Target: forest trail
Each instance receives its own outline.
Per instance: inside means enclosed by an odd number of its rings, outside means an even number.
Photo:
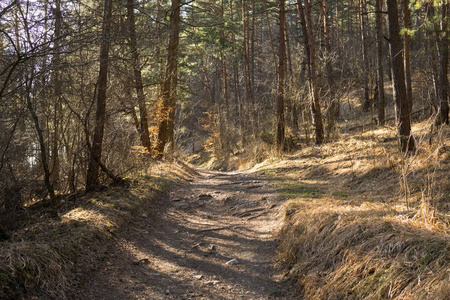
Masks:
[[[118,235],[117,249],[110,249],[101,268],[96,273],[80,282],[70,297],[77,299],[293,299],[288,283],[284,282],[281,272],[275,265],[276,235],[283,219],[281,215],[283,199],[269,182],[257,178],[255,174],[248,172],[219,172],[199,170],[199,174],[190,181],[176,184],[166,199],[161,199],[151,214],[139,216],[129,228]]]

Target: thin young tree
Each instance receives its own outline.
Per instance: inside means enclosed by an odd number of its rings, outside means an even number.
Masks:
[[[61,52],[62,26],[62,19],[61,0],[55,0],[55,6],[54,10],[55,18],[54,32],[55,36],[54,43],[54,56],[52,64],[54,69],[53,78],[54,103],[53,122],[54,131],[53,129],[52,149],[51,153],[52,157],[52,166],[51,175],[54,186],[57,187],[60,179],[60,170],[59,147],[60,132],[62,121],[61,123],[62,111],[62,95],[63,97],[61,74]]]
[[[127,13],[128,23],[129,45],[131,53],[132,58],[131,62],[134,78],[134,84],[137,95],[137,99],[139,110],[139,132],[142,146],[150,150],[151,147],[149,130],[148,115],[145,99],[142,76],[141,71],[139,60],[139,54],[137,44],[135,17],[134,9],[135,7],[135,0],[127,0]]]
[[[367,23],[367,5],[366,0],[360,0],[360,15],[359,13],[360,19],[360,26],[361,48],[361,53],[363,64],[363,74],[364,96],[364,102],[363,107],[365,112],[369,111],[372,105],[369,90],[370,92],[369,83],[369,71],[370,73],[369,64],[368,48]]]
[[[248,5],[248,0],[242,0],[242,20],[243,44],[244,42],[243,49],[244,67],[243,74],[244,72],[245,90],[245,96],[247,112],[247,126],[246,130],[249,131],[243,134],[255,131],[253,113],[254,109],[254,94],[252,82],[251,78],[252,74],[251,63],[251,45],[250,20]]]
[[[375,0],[376,25],[376,36],[377,58],[377,100],[378,124],[383,125],[385,121],[385,96],[384,89],[383,56],[383,14],[382,10],[383,4],[383,0]]]
[[[438,114],[436,123],[439,125],[442,124],[449,124],[449,111],[448,94],[448,90],[449,82],[448,84],[449,46],[449,39],[448,24],[450,5],[446,0],[442,1],[441,2],[440,20],[439,33],[439,39],[438,41],[440,69],[439,72],[439,82],[440,86],[439,93],[439,102],[437,103],[438,109],[439,114]]]
[[[334,86],[334,79],[332,59],[331,42],[331,32],[330,17],[329,13],[330,7],[328,0],[321,0],[320,3],[322,20],[321,24],[322,42],[322,50],[324,54],[324,59],[326,75],[327,85],[327,90],[329,105],[327,112],[328,125],[327,126],[327,134],[329,135],[333,129],[336,122],[339,116],[339,101],[335,95]]]
[[[411,108],[408,102],[405,79],[405,72],[403,54],[403,47],[400,34],[399,17],[397,0],[387,0],[388,15],[389,23],[389,33],[391,62],[395,93],[395,101],[397,117],[397,123],[400,138],[401,148],[403,152],[415,151],[415,145],[413,137],[411,135]]]
[[[308,77],[311,105],[311,111],[314,124],[315,134],[315,141],[317,145],[323,144],[324,134],[321,110],[320,106],[318,93],[315,54],[315,45],[313,27],[310,4],[308,0],[301,1],[297,0],[297,6],[301,22],[304,42],[304,46],[308,68]]]
[[[284,145],[285,135],[285,117],[284,113],[285,89],[285,52],[286,54],[285,39],[285,0],[279,0],[279,17],[280,21],[279,30],[279,64],[278,77],[277,100],[277,127],[276,142],[278,150],[282,150]]]
[[[405,79],[406,89],[407,93],[408,105],[410,105],[410,109],[412,112],[412,81],[411,77],[410,48],[410,39],[409,34],[410,21],[409,0],[403,0],[403,23],[404,29],[403,27],[404,35],[404,57],[405,75]]]
[[[102,155],[103,138],[106,119],[107,84],[108,77],[109,55],[109,51],[111,39],[112,11],[112,0],[104,0],[104,4],[102,30],[102,36],[100,48],[100,64],[99,75],[97,85],[97,91],[96,108],[94,134],[89,160],[86,181],[86,190],[91,191],[95,189],[95,187],[99,185],[99,179],[100,163]]]

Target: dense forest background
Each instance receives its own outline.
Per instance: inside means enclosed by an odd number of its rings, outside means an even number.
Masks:
[[[447,1],[366,0],[274,1],[268,0],[210,1],[82,0],[11,0],[0,3],[0,182],[2,215],[12,213],[25,203],[46,198],[52,203],[59,195],[94,189],[110,181],[117,183],[154,159],[206,151],[219,160],[244,153],[257,162],[276,152],[294,150],[306,145],[329,143],[339,139],[341,131],[357,127],[398,125],[399,150],[413,152],[416,145],[410,131],[413,120],[432,118],[430,132],[448,122],[448,21],[449,5]]]
[[[0,5],[0,299],[217,299],[269,299],[448,299],[450,268],[450,142],[448,81],[450,0],[122,0],[1,0]]]

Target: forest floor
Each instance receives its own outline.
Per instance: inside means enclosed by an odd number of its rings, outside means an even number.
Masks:
[[[250,171],[228,172],[220,172],[199,170],[199,174],[192,177],[187,182],[175,184],[169,195],[161,199],[148,214],[138,217],[116,237],[115,249],[110,249],[101,266],[97,271],[83,278],[76,286],[72,286],[69,299],[293,299],[292,289],[283,277],[282,270],[276,266],[276,238],[283,221],[283,205],[284,199],[268,181],[260,180]]]
[[[292,153],[269,158],[245,171],[222,172],[203,169],[193,169],[180,162],[160,163],[152,162],[152,167],[130,179],[127,187],[113,187],[62,201],[58,210],[59,218],[51,218],[44,208],[27,208],[30,218],[16,230],[8,241],[0,244],[0,299],[295,299],[450,299],[450,184],[448,173],[450,166],[450,128],[446,127],[438,132],[429,132],[430,125],[424,121],[413,128],[418,151],[409,157],[398,151],[395,127],[370,128],[342,133],[338,140],[318,147],[309,146]]]

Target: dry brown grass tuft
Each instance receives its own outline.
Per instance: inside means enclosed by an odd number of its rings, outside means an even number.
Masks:
[[[290,269],[289,276],[296,282],[299,292],[307,299],[449,299],[450,287],[448,283],[450,276],[450,182],[448,174],[450,167],[450,129],[446,127],[431,130],[431,123],[427,121],[416,125],[413,130],[419,150],[413,155],[405,156],[398,151],[395,128],[389,127],[342,135],[340,140],[332,144],[304,149],[280,162],[257,166],[270,176],[287,198],[285,224],[280,234],[279,259]],[[315,194],[304,193],[315,190]]]
[[[66,267],[64,260],[61,256],[48,245],[29,242],[18,242],[16,243],[8,243],[6,247],[2,247],[2,251],[0,254],[0,260],[2,263],[0,266],[0,282],[2,287],[0,294],[0,299],[14,299],[17,294],[17,290],[21,289],[25,290],[28,295],[34,295],[45,294],[55,299],[66,299],[63,291],[67,283],[65,275]]]
[[[281,233],[279,249],[279,257],[291,268],[290,275],[297,280],[299,291],[308,299],[443,299],[438,296],[450,290],[443,280],[447,281],[450,274],[450,241],[448,237],[426,229],[413,221],[403,220],[397,216],[403,216],[385,204],[349,205],[339,201],[319,199],[319,200],[300,200],[290,204],[291,214],[287,216],[286,223]],[[296,213],[291,212],[297,206]]]
[[[252,167],[275,155],[275,152],[272,146],[259,140],[252,140],[246,148],[234,154],[229,154],[220,156],[210,152],[204,152],[200,154],[196,154],[187,159],[189,161],[193,164],[206,168],[225,171],[250,169]]]

